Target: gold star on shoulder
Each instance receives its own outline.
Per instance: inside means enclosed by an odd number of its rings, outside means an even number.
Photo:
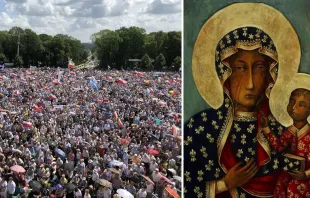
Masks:
[[[199,134],[204,131],[204,127],[203,126],[199,126],[199,127],[195,129],[196,134]]]
[[[204,111],[201,115],[203,122],[206,122],[207,120],[207,115]]]
[[[192,128],[194,126],[192,124],[194,123],[194,119],[192,117],[187,125],[188,128]]]

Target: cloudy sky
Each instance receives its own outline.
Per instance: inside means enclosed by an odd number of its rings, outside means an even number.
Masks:
[[[162,30],[165,31],[181,30],[181,0],[0,0],[0,30],[7,30],[14,26],[18,26],[22,28],[30,28],[39,34],[44,33],[52,35],[59,34],[67,34],[76,38],[84,42],[90,42],[90,35],[103,29],[110,29],[114,30],[123,27],[138,26],[146,29],[147,32],[158,31]]]

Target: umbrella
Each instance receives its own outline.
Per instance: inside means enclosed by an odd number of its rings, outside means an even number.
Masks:
[[[107,187],[112,188],[112,183],[104,179],[98,179],[97,182],[99,185]]]
[[[153,181],[148,177],[144,175],[141,176],[149,182],[153,184],[151,185],[155,185]]]
[[[70,183],[67,184],[66,183],[64,187],[68,190],[74,190],[76,187],[74,184]]]
[[[172,189],[168,187],[165,188],[166,192],[168,192],[168,194],[172,196],[174,198],[180,198],[180,197],[175,190]]]
[[[54,187],[58,190],[58,189],[62,189],[64,187],[62,185],[58,184]]]
[[[173,169],[168,169],[168,171],[169,171],[174,175],[176,175],[176,171]]]
[[[166,182],[170,184],[173,184],[173,182],[166,177],[159,173],[158,176],[159,178],[164,180]]]
[[[64,170],[74,170],[74,163],[72,162],[68,162],[70,163],[65,163],[64,166]]]
[[[183,179],[179,176],[173,176],[174,179],[181,182],[182,180]]]
[[[13,165],[15,166],[10,167],[11,170],[18,173],[25,173],[26,172],[24,168],[23,167],[18,165]]]
[[[113,166],[122,166],[123,164],[123,162],[117,160],[113,160],[109,163]]]
[[[125,139],[126,138],[121,138],[120,141],[122,145],[124,143],[129,144],[130,143],[129,140]]]
[[[55,152],[61,156],[61,157],[65,158],[66,156],[65,152],[62,150],[58,148],[57,149],[56,147]]]
[[[119,174],[119,171],[114,168],[108,168],[110,171],[116,174]]]
[[[124,189],[118,189],[117,192],[122,198],[134,198],[134,197],[131,193]]]
[[[156,150],[152,149],[148,149],[147,152],[151,154],[158,155],[160,153]]]
[[[36,191],[40,191],[42,187],[42,185],[37,181],[33,180],[32,179],[29,183],[30,188]]]
[[[49,146],[51,146],[55,147],[59,144],[58,143],[54,141],[50,141],[48,142]]]

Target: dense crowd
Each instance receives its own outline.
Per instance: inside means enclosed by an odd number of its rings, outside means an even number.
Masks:
[[[70,197],[83,198],[96,197],[100,198],[117,197],[136,197],[140,198],[151,197],[179,197],[181,186],[181,136],[180,132],[181,120],[181,77],[179,73],[121,71],[77,70],[72,69],[38,68],[23,69],[19,68],[3,68],[0,73],[0,197]]]

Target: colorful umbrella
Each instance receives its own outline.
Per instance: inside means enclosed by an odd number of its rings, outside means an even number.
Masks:
[[[26,172],[24,168],[23,167],[18,165],[13,165],[15,166],[10,167],[11,170],[18,173],[25,173]]]
[[[160,173],[158,175],[159,178],[164,180],[166,182],[170,184],[173,184],[173,182],[166,177]]]
[[[134,197],[131,193],[124,189],[118,189],[117,192],[122,198],[134,198]]]
[[[59,184],[58,184],[54,187],[58,190],[59,189],[63,189],[63,186]]]
[[[175,190],[172,189],[168,187],[165,188],[166,192],[168,192],[168,194],[172,196],[174,198],[180,198],[180,197]]]
[[[129,144],[130,142],[130,141],[124,138],[121,138],[120,141],[122,145],[124,143]]]
[[[115,168],[108,168],[112,173],[119,174],[119,170],[118,172]]]
[[[64,158],[66,157],[66,155],[64,151],[58,148],[56,148],[55,151],[57,154]]]
[[[151,154],[158,155],[160,153],[156,150],[152,149],[148,149],[147,152]]]
[[[112,188],[112,183],[104,179],[98,179],[97,182],[99,185],[107,187]]]
[[[148,177],[144,175],[141,176],[153,185],[155,185],[153,181]]]

